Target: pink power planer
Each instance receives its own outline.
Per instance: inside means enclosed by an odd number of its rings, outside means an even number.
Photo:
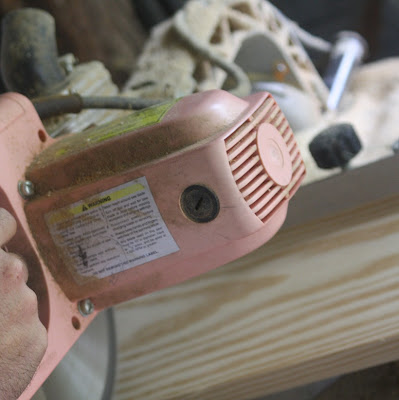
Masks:
[[[176,284],[245,255],[268,241],[278,230],[285,219],[289,200],[297,190],[306,172],[291,127],[269,93],[257,93],[242,100],[220,89],[196,94],[137,112],[108,124],[56,140],[48,136],[32,104],[22,95],[11,93],[0,96],[0,204],[14,215],[18,223],[18,233],[7,246],[10,251],[20,254],[26,259],[30,270],[30,285],[38,295],[40,317],[48,332],[49,343],[47,351],[32,382],[20,398],[29,400],[99,311],[124,301]]]

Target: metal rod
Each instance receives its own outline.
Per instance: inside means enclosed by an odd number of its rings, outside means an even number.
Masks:
[[[356,32],[344,31],[339,34],[336,42],[333,47],[331,54],[330,61],[324,78],[327,85],[330,89],[330,93],[327,102],[328,109],[333,110],[337,109],[345,92],[354,69],[359,66],[365,57],[368,51],[368,45],[364,38]]]

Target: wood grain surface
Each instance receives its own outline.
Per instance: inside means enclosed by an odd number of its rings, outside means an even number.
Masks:
[[[122,304],[116,308],[119,354],[115,400],[156,399],[241,400],[254,398],[301,384],[396,359],[399,355],[399,197],[392,198],[335,216],[282,231],[264,247],[237,261],[177,286]]]

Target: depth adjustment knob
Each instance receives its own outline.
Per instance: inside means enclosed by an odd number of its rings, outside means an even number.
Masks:
[[[354,127],[351,124],[343,123],[333,125],[325,129],[315,136],[309,145],[309,149],[318,167],[324,169],[330,169],[338,167],[344,168],[352,158],[356,156],[361,150],[362,146],[358,136],[355,131]]]

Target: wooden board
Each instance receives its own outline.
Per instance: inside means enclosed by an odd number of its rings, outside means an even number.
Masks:
[[[399,196],[399,153],[392,156],[380,159],[376,162],[371,162],[358,168],[350,169],[321,180],[314,181],[307,185],[302,186],[291,202],[289,208],[285,227],[289,227],[337,214],[346,210],[355,208],[370,203],[379,201],[394,196]],[[309,165],[307,165],[307,171],[309,171]]]
[[[241,400],[254,398],[301,384],[396,359],[399,354],[399,198],[395,197],[332,217],[283,230],[265,246],[242,259],[185,283],[121,305],[115,309],[119,344],[119,355],[115,399]]]

